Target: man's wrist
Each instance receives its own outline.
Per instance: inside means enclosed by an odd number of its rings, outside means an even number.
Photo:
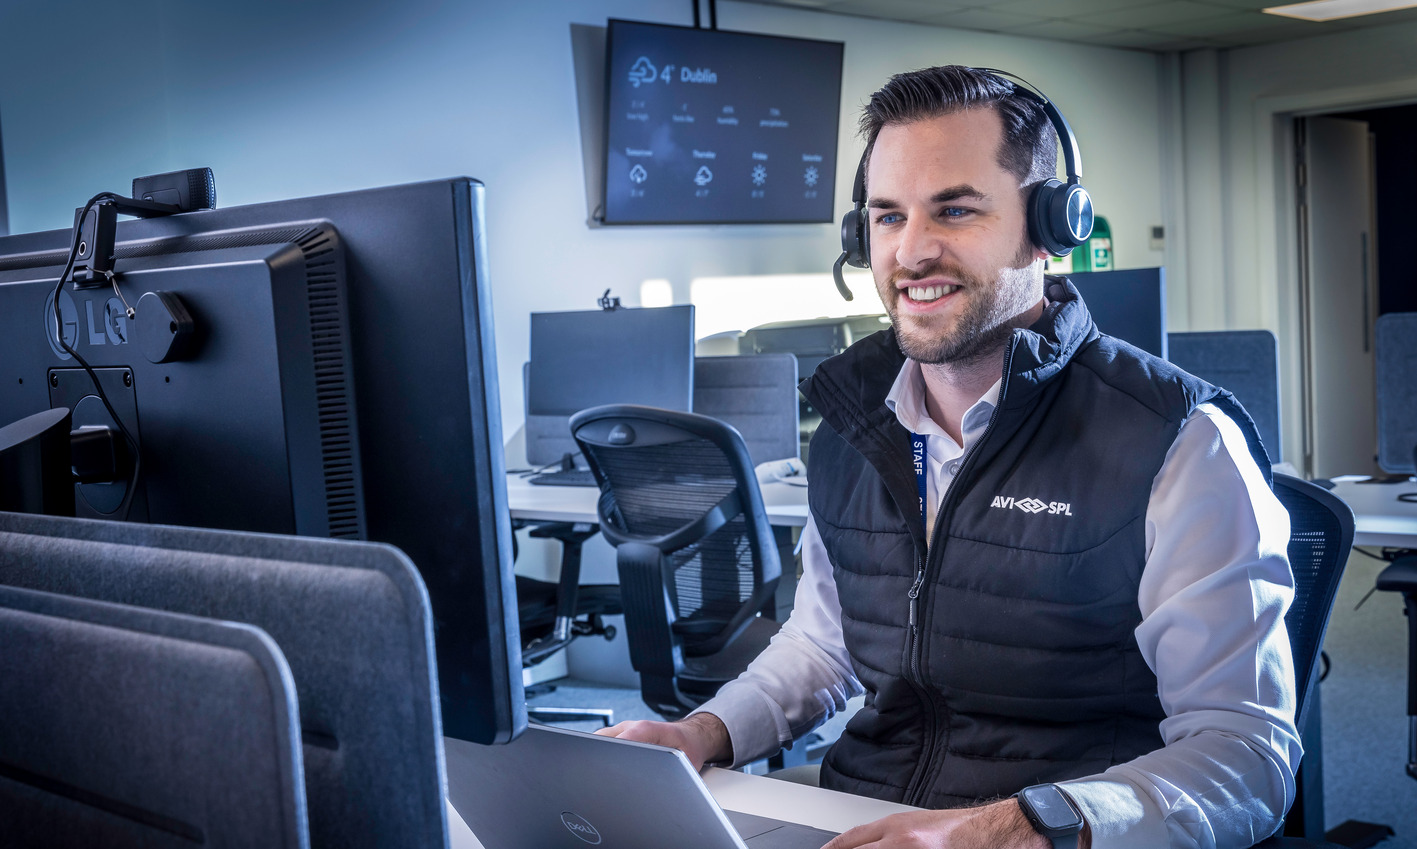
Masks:
[[[1026,817],[1016,798],[1011,798],[994,805],[996,816],[994,831],[997,836],[998,845],[1024,847],[1028,849],[1052,849],[1051,841],[1036,831]]]
[[[702,747],[698,754],[703,765],[715,765],[733,762],[733,749],[730,735],[725,723],[716,715],[706,712],[699,712],[682,719],[679,723],[694,727],[695,737]]]

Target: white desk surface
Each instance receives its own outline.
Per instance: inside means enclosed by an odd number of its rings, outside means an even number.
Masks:
[[[703,781],[720,806],[725,809],[774,818],[838,832],[899,812],[915,810],[906,806],[719,768],[707,768],[703,774]],[[447,806],[452,849],[482,849],[482,845],[449,802]]]
[[[1417,503],[1400,502],[1397,497],[1401,493],[1417,493],[1417,483],[1410,480],[1399,483],[1373,483],[1345,477],[1335,479],[1335,486],[1332,492],[1352,508],[1356,517],[1354,545],[1417,548]]]
[[[506,484],[511,517],[515,519],[572,522],[598,522],[596,506],[600,492],[596,487],[573,487],[534,485],[517,474],[508,474]],[[807,523],[806,487],[775,482],[760,486],[770,523],[778,526],[801,527]]]

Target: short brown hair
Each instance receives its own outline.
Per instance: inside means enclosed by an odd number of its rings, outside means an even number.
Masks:
[[[871,97],[860,118],[860,131],[867,141],[865,157],[869,158],[881,128],[888,124],[903,124],[953,113],[979,106],[992,107],[1000,117],[1003,128],[1003,138],[998,155],[999,165],[1019,179],[1021,186],[1028,187],[1057,176],[1057,133],[1038,99],[1021,93],[1011,82],[992,72],[952,64],[896,74]]]

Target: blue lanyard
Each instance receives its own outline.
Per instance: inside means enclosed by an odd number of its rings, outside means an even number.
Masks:
[[[927,486],[927,475],[926,466],[927,446],[926,437],[911,432],[912,456],[917,485],[921,522],[927,537],[929,533],[926,508]]]

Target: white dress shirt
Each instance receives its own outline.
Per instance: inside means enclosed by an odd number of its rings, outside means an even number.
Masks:
[[[1295,794],[1294,776],[1302,751],[1294,723],[1294,669],[1283,617],[1293,597],[1293,578],[1287,561],[1288,515],[1267,486],[1236,424],[1213,405],[1202,404],[1185,420],[1153,483],[1146,513],[1146,564],[1138,587],[1141,622],[1135,632],[1143,658],[1156,675],[1165,718],[1160,724],[1164,747],[1099,774],[1063,783],[1088,820],[1095,849],[1150,847],[1247,847],[1275,831]],[[840,604],[829,558],[810,516],[802,541],[803,570],[792,615],[764,653],[699,711],[714,713],[726,724],[738,765],[774,751],[823,722],[862,691],[843,641]],[[968,450],[986,429],[1001,387],[998,382],[963,416],[961,446],[927,415],[920,365],[907,359],[886,401],[904,428],[927,438],[927,529],[934,528],[936,508]]]

